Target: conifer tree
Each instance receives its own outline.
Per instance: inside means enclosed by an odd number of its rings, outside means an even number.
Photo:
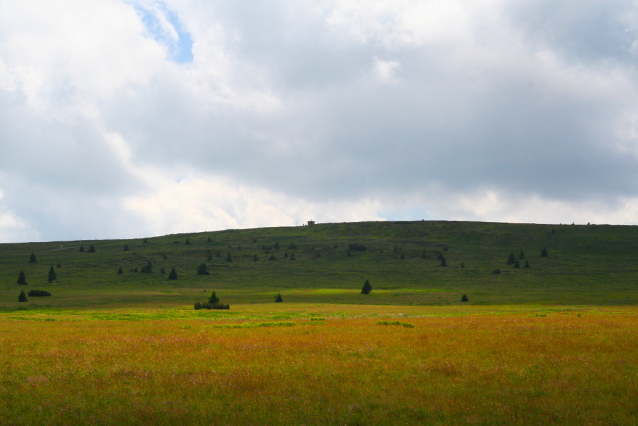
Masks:
[[[289,256],[287,250],[284,255],[284,257],[286,260]]]
[[[31,253],[29,261],[29,263],[35,263],[37,262],[36,257],[34,253]]]
[[[19,302],[28,302],[27,296],[26,295],[24,291],[22,290],[19,296],[18,301]]]
[[[295,252],[291,253],[290,260],[292,261],[296,260],[295,257],[294,253]]]
[[[165,271],[163,267],[162,267],[160,271],[161,274],[165,274]]]
[[[520,268],[519,259],[516,259],[514,264],[514,268]]]
[[[426,252],[424,248],[421,255],[421,258],[426,258]]]
[[[542,249],[541,256],[542,257],[549,257],[548,254],[548,252],[546,248],[545,247]]]
[[[316,254],[316,258],[320,258],[321,257],[320,252],[317,252]]]
[[[188,237],[187,238],[185,242],[185,245],[190,245],[190,241]]]
[[[444,256],[441,260],[441,265],[442,267],[446,267],[447,266],[447,262]]]
[[[213,242],[212,241],[212,240],[209,236],[207,239],[208,244],[209,243]]]
[[[231,255],[231,254],[229,251],[227,254],[227,262],[231,262],[233,261]]]
[[[211,252],[210,251],[208,252],[207,261],[211,262],[209,261],[212,261],[213,257]]]
[[[350,257],[352,256],[352,254],[349,248],[347,251],[347,256]]]
[[[52,265],[48,273],[48,279],[49,283],[57,279],[57,274],[56,274],[54,269]]]
[[[169,274],[168,279],[171,280],[177,280],[178,278],[178,276],[176,272],[174,266]]]
[[[368,279],[367,278],[361,290],[361,294],[366,294],[364,295],[370,294],[371,290],[372,292],[372,287]]]
[[[209,303],[212,305],[218,304],[220,301],[219,297],[217,296],[215,291],[214,290],[208,300],[208,304]]]
[[[79,251],[80,252],[84,252],[85,250],[84,251],[84,247],[85,246],[81,245]]]
[[[27,283],[25,275],[23,271],[21,271],[17,280],[17,283],[21,285],[27,285]]]
[[[279,250],[280,246],[279,248],[279,243],[277,242],[275,242],[274,247],[276,250]]]
[[[461,262],[460,266],[463,270],[464,266],[464,264],[465,263]]]
[[[129,247],[128,244],[125,244],[123,251],[129,251]]]
[[[468,297],[464,294],[463,295],[461,301],[461,302],[465,302],[469,301]]]
[[[206,264],[204,263],[203,263],[199,265],[197,269],[197,275],[209,275]]]
[[[282,297],[280,293],[278,293],[278,294],[275,298],[275,302],[279,303],[283,302],[283,301]]]
[[[254,254],[253,259],[253,261],[257,262],[258,261],[258,257],[257,254]]]
[[[89,245],[89,248],[87,252],[90,253],[95,253],[96,251],[95,247],[93,245]]]
[[[117,273],[119,275],[123,274],[123,270],[121,266],[120,266]]]
[[[521,250],[519,254],[519,259],[523,260],[525,257],[523,250]]]
[[[396,244],[393,251],[396,253],[398,252],[398,248]]]
[[[507,265],[511,265],[515,263],[515,258],[513,253],[512,251],[507,261]]]
[[[530,268],[530,266],[528,260],[526,260],[524,267],[525,268]]]

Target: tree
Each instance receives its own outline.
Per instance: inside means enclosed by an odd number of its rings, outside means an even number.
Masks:
[[[352,256],[352,254],[349,248],[347,251],[347,256],[350,257]]]
[[[279,250],[280,246],[279,248],[279,243],[277,242],[275,242],[274,247],[276,250]]]
[[[295,258],[294,251],[292,254],[291,252],[290,259],[292,261],[296,260]]]
[[[81,245],[79,251],[80,252],[84,252],[85,250],[84,251],[84,247],[85,246]]]
[[[257,262],[258,261],[258,257],[257,254],[254,254],[253,259],[253,261]]]
[[[286,260],[289,256],[287,250],[284,255],[284,257]]]
[[[514,264],[514,268],[520,268],[519,259],[516,259]]]
[[[519,259],[523,260],[525,257],[523,250],[521,250],[519,254]]]
[[[396,244],[393,251],[396,253],[398,252],[398,248]]]
[[[48,279],[49,283],[57,279],[57,274],[56,274],[54,269],[52,265],[48,273]]]
[[[176,272],[174,266],[169,274],[168,279],[171,280],[177,280],[178,278],[178,276]]]
[[[555,234],[555,230],[553,227],[551,233],[554,234]]]
[[[320,258],[321,257],[320,252],[317,252],[316,254],[316,258]]]
[[[117,273],[119,275],[123,274],[123,270],[121,266],[120,266]]]
[[[19,302],[28,302],[27,296],[26,295],[24,291],[22,290],[19,296],[18,301]]]
[[[270,261],[276,261],[277,259],[274,255],[273,253],[268,259]]]
[[[513,253],[512,251],[507,261],[507,265],[511,265],[515,263],[515,257]]]
[[[185,245],[190,245],[190,241],[188,237],[187,238],[185,242]]]
[[[461,302],[468,302],[469,300],[468,298],[464,293],[461,300]]]
[[[27,285],[27,283],[25,275],[23,271],[21,271],[17,280],[17,283],[21,285]]]
[[[153,266],[150,260],[149,260],[145,266],[141,268],[141,272],[144,273],[152,273],[153,269]]]
[[[441,265],[442,267],[446,267],[447,266],[447,262],[444,256],[441,260]]]
[[[421,258],[426,258],[426,252],[424,248],[421,255]]]
[[[283,302],[283,301],[282,297],[280,293],[278,293],[278,294],[275,298],[275,302],[279,303]]]
[[[541,252],[541,257],[549,257],[548,254],[548,252],[546,248],[544,247]]]
[[[232,262],[232,257],[230,252],[228,252],[227,255],[227,262]]]
[[[31,253],[29,261],[29,263],[35,263],[37,262],[36,257],[34,253]]]
[[[129,247],[128,244],[125,244],[123,251],[129,251]]]
[[[211,252],[210,251],[208,252],[207,261],[211,262],[209,261],[212,261],[213,257]]]
[[[162,267],[160,271],[161,274],[165,274],[165,271],[163,267]]]
[[[464,264],[465,263],[461,262],[460,266],[463,270],[464,266]]]
[[[212,240],[209,236],[207,239],[208,244],[209,243],[213,242],[212,241]]]
[[[403,253],[401,256],[402,261],[404,258],[405,260],[405,256]]]
[[[59,262],[56,267],[59,269],[60,267],[61,269],[61,265]]]
[[[202,305],[199,301],[194,304],[194,308],[195,310],[199,310],[202,309]]]
[[[86,252],[91,253],[95,253],[96,251],[95,247],[92,245],[90,245],[88,251]]]
[[[208,300],[208,304],[209,303],[212,305],[218,304],[220,301],[219,297],[217,296],[215,291],[214,290]]]
[[[361,294],[366,294],[364,295],[370,294],[371,290],[372,292],[372,287],[368,279],[367,278],[361,290]]]
[[[525,268],[530,268],[530,266],[528,260],[526,260],[524,267]]]
[[[207,267],[205,263],[203,263],[199,265],[197,269],[197,275],[210,275],[207,269]]]

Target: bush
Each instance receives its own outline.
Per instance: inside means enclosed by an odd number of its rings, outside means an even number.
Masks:
[[[95,247],[92,245],[90,245],[88,251],[88,253],[95,253],[96,251]]]
[[[320,258],[321,257],[320,252],[317,252],[316,254],[316,258]]]
[[[202,308],[202,303],[200,302],[196,302],[194,305],[194,309],[197,310],[203,309]]]
[[[355,243],[353,244],[349,244],[348,249],[354,251],[366,251],[367,249],[367,247],[363,245],[357,244],[359,243]]]
[[[213,260],[213,257],[211,252],[210,251],[208,252],[207,261],[209,262]]]
[[[393,250],[396,254],[398,252],[398,248],[396,244],[394,247],[394,250]]]
[[[297,246],[296,245],[291,243],[292,244],[289,244],[288,248],[289,250],[293,250],[297,249]]]
[[[129,247],[128,244],[125,244],[123,251],[129,251]]]
[[[29,263],[35,263],[37,262],[36,257],[34,253],[31,253],[29,261]]]
[[[469,300],[468,298],[464,293],[461,300],[461,302],[468,302]]]
[[[445,257],[442,257],[441,261],[441,265],[442,267],[446,267],[447,265],[447,263]]]
[[[370,280],[366,280],[362,288],[361,293],[366,295],[371,293],[372,289],[372,287],[369,281]]]
[[[123,270],[121,266],[120,266],[117,273],[118,274],[120,275],[123,274]]]
[[[202,304],[202,308],[210,310],[211,309],[229,309],[229,305],[227,304],[218,303],[216,304],[211,304],[207,302],[206,302]]]
[[[421,255],[421,258],[426,258],[426,251],[424,248]]]
[[[203,263],[199,265],[197,269],[197,275],[210,275],[207,269],[207,267],[205,263]]]
[[[27,285],[26,277],[23,271],[21,271],[17,280],[17,283],[21,285]]]
[[[212,241],[212,240],[209,236],[207,239],[207,243],[211,243]]]
[[[278,303],[284,302],[283,301],[282,297],[280,293],[278,293],[278,294],[275,298],[275,302]]]
[[[350,257],[352,256],[352,254],[349,248],[347,251],[347,256]]]
[[[464,266],[464,264],[465,263],[461,262],[460,266],[463,270]]]
[[[163,267],[162,267],[160,271],[161,274],[165,274],[165,271]]]
[[[494,269],[492,272],[492,274],[501,274],[501,273],[500,269]]]
[[[280,246],[279,248],[279,243],[277,242],[275,242],[274,247],[276,250],[279,250]]]
[[[18,302],[28,302],[28,300],[24,291],[21,291],[18,298]]]
[[[232,262],[232,257],[230,252],[227,253],[227,259],[226,257],[227,262]]]
[[[174,266],[169,274],[168,279],[171,280],[177,280],[178,278],[178,276],[176,272]]]
[[[287,259],[289,256],[287,250],[284,255],[284,259]]]
[[[258,261],[258,257],[257,254],[254,254],[253,259],[253,261],[257,262]]]
[[[541,252],[541,257],[549,257],[548,254],[548,252],[546,248],[544,247]]]
[[[295,258],[294,251],[292,254],[291,252],[290,259],[292,261],[296,260]]]
[[[271,255],[268,259],[270,261],[275,261],[277,260],[275,256],[273,255],[275,254]]]
[[[143,242],[143,244],[148,244],[148,240],[146,239],[144,239]]]
[[[166,254],[163,255],[163,260],[167,260],[168,258]]]
[[[47,291],[43,290],[30,290],[28,294],[29,297],[47,297],[51,296],[51,293]]]
[[[85,246],[81,245],[79,251],[80,252],[84,252],[85,250],[84,251],[84,247]]]
[[[402,261],[404,258],[405,260],[405,256],[403,253],[401,256]]]
[[[59,269],[61,268],[61,264],[59,262],[56,267]]]

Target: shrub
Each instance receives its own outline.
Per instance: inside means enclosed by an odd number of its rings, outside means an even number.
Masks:
[[[195,310],[199,310],[202,309],[202,303],[200,302],[195,302],[194,307]]]
[[[123,274],[123,270],[121,266],[120,266],[118,270],[117,274],[121,274],[119,275]]]
[[[297,246],[296,245],[291,243],[290,245],[289,243],[288,249],[291,250],[297,249]]]
[[[85,246],[81,245],[79,251],[80,252],[84,252],[85,250],[84,251],[84,247]]]
[[[17,283],[21,285],[27,285],[26,277],[23,271],[21,271],[17,280]]]
[[[448,247],[444,247],[443,250],[445,252],[449,251],[448,250]]]
[[[366,251],[367,249],[367,247],[363,245],[357,244],[359,243],[355,243],[353,244],[349,244],[348,248],[351,250],[356,251]]]
[[[207,261],[211,262],[209,261],[212,261],[213,257],[211,252],[210,251],[208,252]]]
[[[172,267],[172,269],[170,273],[169,274],[168,279],[171,280],[177,280],[178,278],[178,276],[176,272],[174,267]]]
[[[317,252],[316,254],[316,258],[320,258],[321,257],[320,252]]]
[[[554,234],[555,234],[555,230],[556,229],[552,228],[551,233]]]
[[[292,254],[291,252],[290,259],[292,261],[296,260],[295,258],[294,251]]]
[[[31,253],[29,261],[29,263],[35,263],[37,262],[36,257],[34,253]]]
[[[279,250],[279,243],[277,242],[275,242],[274,247],[276,250]]]
[[[21,291],[18,298],[18,302],[28,302],[27,296],[26,295],[24,291]]]
[[[207,243],[211,243],[212,241],[212,240],[209,236],[207,239]]]
[[[227,259],[226,257],[227,262],[232,262],[232,257],[230,252],[227,253]]]
[[[167,260],[168,258],[166,254],[163,255],[163,260]]]
[[[216,257],[219,258],[221,257],[221,254],[219,250],[216,252]]]
[[[468,302],[469,300],[468,298],[464,293],[461,299],[461,302]]]
[[[277,260],[275,256],[273,255],[275,254],[271,255],[268,259],[270,261],[275,261]]]
[[[188,237],[187,238],[185,242],[185,245],[190,245],[190,241]]]
[[[43,290],[30,290],[28,294],[29,297],[47,297],[51,296],[51,293],[47,291]]]
[[[88,251],[86,252],[91,253],[95,253],[96,251],[95,247],[92,245],[90,245]]]
[[[461,262],[460,266],[463,270],[464,266],[464,264],[465,263]]]
[[[131,271],[136,273],[139,272],[137,267],[136,267]]]
[[[278,303],[284,302],[283,301],[282,297],[280,293],[278,293],[278,294],[275,298],[275,302]]]
[[[284,257],[286,260],[289,256],[287,250],[284,255]]]
[[[129,251],[129,247],[128,244],[125,244],[123,251]]]
[[[210,275],[207,269],[207,267],[205,263],[203,263],[199,265],[197,269],[197,275]]]
[[[421,258],[426,258],[426,252],[424,248],[421,255]]]
[[[146,239],[144,239],[143,242],[143,244],[148,244],[148,240]]]
[[[367,281],[367,278],[362,288],[361,293],[366,295],[371,293],[372,289],[372,287],[368,279]]]
[[[546,248],[544,247],[541,252],[541,257],[549,257],[548,254],[548,252]]]
[[[507,265],[511,265],[515,263],[515,258],[513,252],[511,252],[507,261]]]
[[[49,271],[48,274],[48,281],[51,282],[57,279],[57,275],[55,271],[53,266],[51,266]]]
[[[396,254],[398,252],[398,248],[396,244],[394,247],[394,250],[393,250]]]
[[[446,267],[447,265],[447,263],[445,257],[442,257],[441,261],[441,265],[442,267]]]
[[[501,273],[500,269],[494,269],[492,272],[492,274],[501,274]]]
[[[160,271],[161,274],[165,274],[165,271],[163,267],[162,267]]]
[[[405,259],[405,255],[403,253],[401,256],[401,259]]]

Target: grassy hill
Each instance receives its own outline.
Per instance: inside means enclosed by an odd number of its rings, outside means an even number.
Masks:
[[[412,305],[460,305],[462,293],[470,298],[464,305],[488,304],[627,305],[638,303],[638,227],[598,225],[547,225],[434,221],[413,222],[378,222],[319,224],[313,226],[266,228],[172,235],[144,239],[6,244],[0,245],[0,310],[11,311],[20,308],[75,308],[107,306],[171,306],[191,304],[206,297],[213,289],[229,304],[271,302],[279,291],[287,302]],[[48,290],[53,296],[45,298],[31,298],[29,303],[17,303],[18,292],[31,289]],[[506,263],[511,252],[518,258],[521,251],[525,254],[518,269]],[[359,293],[366,278],[372,283],[373,292],[366,296]],[[197,276],[197,266],[206,263],[210,275]],[[20,271],[24,271],[28,285],[20,285],[16,282]],[[58,279],[49,284],[47,277],[52,265]],[[152,273],[132,272],[143,268],[151,261]],[[175,267],[178,280],[168,280],[168,272]],[[349,250],[351,244],[366,246],[363,251]],[[539,256],[545,246],[550,257]],[[35,254],[37,263],[29,263],[31,253]],[[441,266],[440,256],[445,257],[447,266]],[[531,268],[522,268],[526,260]],[[92,244],[95,253],[87,252]],[[124,274],[116,274],[121,266]]]

